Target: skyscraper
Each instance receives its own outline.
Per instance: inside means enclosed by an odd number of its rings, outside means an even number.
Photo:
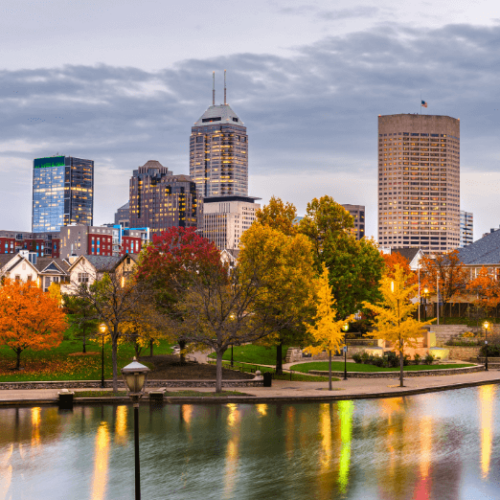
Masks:
[[[442,253],[457,248],[460,242],[460,120],[446,116],[407,114],[379,116],[378,167],[378,240],[380,245],[386,247],[419,247],[426,253]]]
[[[459,247],[462,248],[469,245],[473,243],[473,212],[460,211],[460,243]]]
[[[232,109],[226,102],[226,85],[224,85],[224,104],[215,105],[215,87],[213,91],[212,104],[192,127],[190,142],[190,175],[196,184],[200,198],[227,196],[248,196],[248,138],[245,125]]]
[[[32,217],[32,232],[45,232],[58,231],[63,226],[74,224],[93,225],[94,162],[91,160],[62,156],[35,159],[33,165],[33,194]]]
[[[359,205],[344,204],[342,205],[350,214],[354,220],[353,234],[355,235],[357,240],[359,240],[365,236],[365,206]]]
[[[175,175],[157,161],[151,160],[144,165],[135,170],[130,181],[130,192],[129,207],[130,227],[134,228],[149,227],[152,233],[159,233],[173,226],[186,227],[197,227],[197,198],[196,185],[188,175]]]

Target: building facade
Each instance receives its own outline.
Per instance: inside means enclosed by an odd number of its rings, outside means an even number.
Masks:
[[[225,197],[213,197],[204,199],[203,208],[203,236],[214,243],[219,250],[238,250],[241,236],[251,225],[254,221],[256,212],[261,206],[255,202],[258,198],[239,196]]]
[[[459,249],[469,245],[473,243],[473,212],[460,211],[460,242]]]
[[[60,255],[60,245],[59,232],[50,232],[40,233],[13,231],[0,230],[0,254],[13,254],[25,250],[35,254],[39,257],[50,256],[57,259]]]
[[[93,219],[94,162],[90,160],[64,156],[56,156],[45,158],[36,158],[33,163],[33,193],[32,216],[32,233],[59,231],[61,227],[71,224],[79,224],[92,225]]]
[[[342,205],[350,214],[354,220],[354,232],[356,239],[360,240],[361,238],[365,236],[365,206],[359,205],[344,204]]]
[[[246,126],[228,104],[217,105],[213,103],[192,127],[190,141],[190,175],[196,184],[199,197],[248,196],[248,139]]]
[[[379,141],[378,146],[378,237],[379,245],[385,247],[418,247],[426,253],[437,254],[450,251],[458,247],[460,242],[460,120],[446,116],[403,114],[378,116]]]
[[[130,228],[150,228],[151,234],[160,233],[173,226],[182,227],[197,227],[197,218],[198,202],[196,186],[192,179],[185,175],[175,175],[157,161],[151,160],[134,172],[130,182]]]
[[[117,212],[115,213],[114,220],[114,224],[122,226],[124,228],[126,227],[130,227],[129,220],[130,222],[130,206],[128,201],[126,204],[117,209]]]

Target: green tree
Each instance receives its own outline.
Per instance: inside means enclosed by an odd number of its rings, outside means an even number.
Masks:
[[[337,320],[337,311],[335,307],[336,302],[333,296],[331,287],[329,283],[329,271],[323,263],[323,271],[321,275],[315,282],[315,293],[312,298],[316,312],[312,324],[306,322],[306,329],[313,339],[313,344],[306,349],[310,352],[317,353],[327,349],[329,356],[329,390],[332,390],[332,351],[339,350],[344,341],[344,334],[342,328],[345,324],[354,321],[354,314],[343,320]]]
[[[380,289],[382,296],[381,304],[364,303],[365,307],[376,314],[374,321],[374,330],[372,334],[377,338],[385,340],[397,345],[400,356],[400,387],[404,386],[403,378],[404,354],[405,344],[411,347],[416,346],[417,338],[423,335],[423,325],[431,324],[433,320],[425,322],[419,322],[412,317],[419,303],[412,304],[411,299],[417,294],[418,284],[407,285],[407,276],[402,267],[396,265],[393,272],[393,276],[384,275],[380,283]]]
[[[64,308],[68,316],[68,320],[73,328],[74,337],[82,341],[82,352],[86,354],[86,346],[88,338],[95,332],[97,331],[99,323],[97,319],[95,319],[95,310],[89,302],[79,297],[65,294],[63,297],[63,302]]]
[[[255,222],[243,235],[241,239],[242,248],[239,255],[238,262],[242,276],[248,279],[254,275],[265,292],[260,295],[261,309],[266,311],[266,316],[271,309],[275,323],[283,326],[278,329],[273,329],[273,334],[264,339],[265,343],[277,346],[276,372],[282,372],[283,346],[290,342],[305,343],[303,323],[311,314],[311,309],[308,302],[315,274],[314,270],[311,245],[306,236],[299,234],[287,235],[271,226]]]

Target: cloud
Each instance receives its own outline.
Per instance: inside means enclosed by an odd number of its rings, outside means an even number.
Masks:
[[[250,176],[253,196],[269,191],[269,185],[289,185],[303,176],[309,176],[308,198],[317,182],[319,195],[335,191],[342,185],[343,203],[367,203],[369,227],[375,233],[376,207],[373,196],[364,195],[355,183],[345,180],[356,174],[369,187],[376,182],[377,114],[419,112],[420,93],[429,104],[428,113],[450,115],[461,119],[462,171],[497,173],[499,156],[497,141],[500,130],[497,69],[500,65],[500,26],[450,25],[435,29],[413,29],[389,23],[364,31],[341,36],[329,36],[314,44],[295,48],[289,56],[243,53],[206,60],[190,59],[156,72],[107,65],[62,67],[0,72],[0,171],[2,175],[2,199],[6,207],[30,204],[31,198],[21,197],[21,193],[30,193],[31,162],[34,157],[58,153],[94,159],[96,163],[96,221],[111,221],[115,209],[126,202],[129,178],[133,169],[151,159],[157,159],[177,173],[188,173],[188,148],[190,128],[211,102],[211,71],[216,70],[219,103],[222,97],[222,70],[228,68],[228,101],[246,124],[250,138]],[[24,213],[5,210],[1,227],[28,229],[30,222]],[[491,214],[496,198],[492,196],[489,215],[483,208],[485,225],[498,225]],[[295,192],[293,200],[302,212],[308,199]],[[473,193],[464,185],[464,200],[473,201]],[[272,175],[272,183],[266,184],[265,177]]]

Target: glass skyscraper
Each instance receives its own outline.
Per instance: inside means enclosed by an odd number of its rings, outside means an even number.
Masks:
[[[93,198],[94,176],[94,162],[90,160],[63,156],[53,156],[55,157],[39,158],[35,159],[33,165],[33,195],[32,218],[32,232],[40,232],[59,231],[61,227],[71,224],[93,225]]]

